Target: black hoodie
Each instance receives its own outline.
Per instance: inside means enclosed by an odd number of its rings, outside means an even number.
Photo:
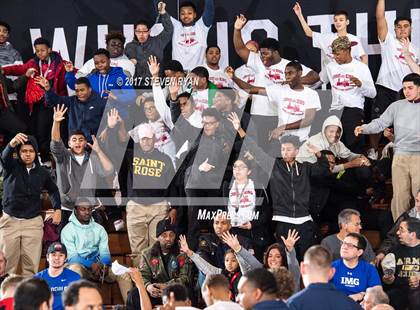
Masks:
[[[266,173],[270,175],[270,180],[269,184],[273,211],[273,216],[282,216],[295,218],[300,217],[304,217],[309,215],[311,185],[310,184],[311,177],[316,177],[328,176],[330,172],[328,162],[324,154],[313,164],[307,162],[301,163],[296,162],[291,166],[281,158],[273,158],[269,156],[260,148],[256,144],[252,139],[245,139],[245,150],[249,150],[257,163]]]
[[[41,201],[40,197],[42,190],[47,189],[54,209],[60,209],[61,205],[59,192],[57,187],[48,171],[39,164],[37,155],[34,162],[35,166],[28,171],[25,165],[20,158],[19,153],[21,147],[20,143],[16,148],[17,158],[13,159],[13,153],[14,149],[8,144],[2,153],[1,157],[1,161],[4,170],[3,173],[4,178],[3,187],[4,192],[3,199],[4,212],[11,216],[26,219],[31,219],[41,214]],[[38,153],[38,146],[34,136],[28,136],[28,143],[34,147],[36,153]]]

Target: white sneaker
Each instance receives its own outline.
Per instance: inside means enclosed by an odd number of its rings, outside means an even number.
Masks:
[[[114,221],[114,224],[113,222],[116,231],[120,231],[125,230],[125,224],[124,220],[120,219],[121,220]]]
[[[375,161],[378,160],[378,151],[376,151],[372,148],[371,148],[368,150],[367,157],[370,159]]]

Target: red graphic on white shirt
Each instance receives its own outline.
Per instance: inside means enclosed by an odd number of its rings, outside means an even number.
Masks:
[[[406,58],[403,53],[403,49],[401,48],[397,48],[397,52],[398,50],[399,54],[393,56],[402,64],[407,65]],[[416,55],[410,51],[409,50],[409,55],[414,61],[416,64],[418,61]]]
[[[206,109],[208,108],[208,99],[194,99],[195,105],[195,110],[198,111],[202,112]]]
[[[252,202],[252,200],[251,198],[255,196],[255,191],[251,190],[245,190],[240,199],[239,204],[239,208],[245,208],[249,207]],[[230,196],[231,201],[232,205],[238,206],[237,205],[237,197],[241,194],[236,191],[231,191]]]
[[[284,81],[284,73],[281,69],[269,68],[265,70],[267,71],[266,72],[265,77],[276,84],[278,84]]]
[[[353,76],[349,74],[342,74],[338,73],[340,74],[335,74],[333,77],[333,83],[331,84],[333,88],[342,91],[347,91],[352,89],[356,87],[356,86],[351,80],[351,79]]]
[[[287,102],[287,105],[281,109],[286,113],[292,115],[304,115],[304,111],[303,108],[305,104],[305,101],[300,99],[284,97],[282,101]]]
[[[218,77],[212,76],[214,77],[209,77],[209,80],[219,88],[228,87],[229,85],[229,83],[227,79],[222,77]]]
[[[190,31],[192,32],[185,32],[181,34],[181,41],[177,42],[181,45],[187,47],[192,46],[198,44],[198,42],[196,39],[196,32],[194,31]]]
[[[251,74],[247,75],[246,76],[245,74],[244,79],[248,84],[254,84],[255,82],[255,75]]]

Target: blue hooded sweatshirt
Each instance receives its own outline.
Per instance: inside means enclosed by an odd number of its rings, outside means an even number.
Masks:
[[[80,264],[88,268],[90,268],[93,263],[99,262],[105,265],[111,265],[111,257],[108,245],[108,235],[104,228],[99,224],[97,223],[91,218],[89,224],[85,225],[80,223],[73,212],[69,218],[69,222],[63,229],[61,233],[61,241],[67,249],[67,262],[70,264]]]
[[[116,108],[123,119],[127,119],[128,111],[128,105],[135,103],[136,93],[129,82],[128,78],[121,67],[110,67],[108,73],[104,75],[97,70],[92,71],[87,77],[91,85],[91,88],[99,94],[103,98],[108,99],[108,95],[107,91],[111,91],[117,98],[117,100],[112,100],[109,98],[106,109]],[[69,87],[74,90],[75,88],[76,77],[74,72],[67,72],[65,75],[66,82]]]

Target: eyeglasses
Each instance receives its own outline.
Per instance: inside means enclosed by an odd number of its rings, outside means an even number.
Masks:
[[[213,126],[217,123],[219,123],[217,121],[211,122],[206,122],[202,121],[202,125],[205,126]]]
[[[238,169],[237,170],[247,169],[248,167],[244,165],[234,165],[233,168],[234,170]]]
[[[345,246],[343,247],[354,248],[359,249],[359,248],[358,246],[351,243],[345,242],[342,243],[342,247]]]

